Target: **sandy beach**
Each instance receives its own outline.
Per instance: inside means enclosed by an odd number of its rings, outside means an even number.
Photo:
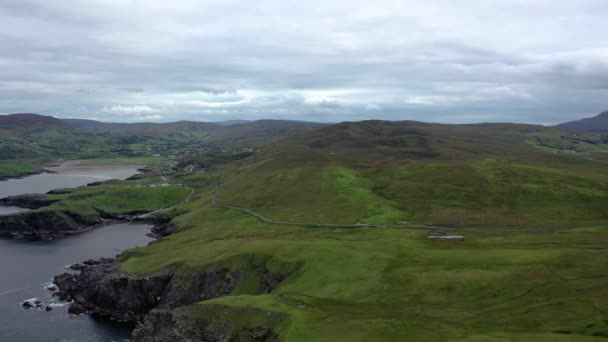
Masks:
[[[92,170],[103,171],[110,171],[119,170],[127,168],[132,169],[132,168],[137,169],[144,168],[147,166],[143,164],[130,163],[116,164],[95,164],[87,163],[87,161],[77,160],[70,160],[57,165],[47,166],[43,168],[44,171],[52,173],[68,173],[88,171]]]

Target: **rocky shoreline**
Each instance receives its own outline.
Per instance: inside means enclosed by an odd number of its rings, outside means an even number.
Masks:
[[[167,223],[167,220],[156,217],[140,218],[139,213],[132,215],[112,215],[106,214],[89,216],[85,216],[68,211],[56,210],[45,210],[43,211],[30,211],[0,216],[0,237],[23,240],[52,240],[65,237],[73,234],[77,234],[109,225],[123,223],[143,223],[152,224],[153,227],[148,235],[154,238],[164,237],[176,231],[175,227]]]
[[[240,341],[244,330],[248,340],[257,341],[273,341],[278,339],[278,335],[268,325],[259,325],[258,320],[231,327],[223,322],[219,331],[212,321],[219,319],[214,313],[209,313],[209,320],[194,319],[188,312],[192,310],[202,310],[198,302],[223,296],[243,294],[268,294],[299,269],[300,265],[290,264],[286,273],[274,273],[265,266],[272,258],[246,255],[237,257],[239,267],[230,266],[231,263],[210,265],[198,271],[184,267],[163,270],[144,276],[137,276],[121,270],[119,260],[115,258],[105,258],[97,260],[90,260],[70,266],[72,271],[56,276],[54,282],[58,290],[54,295],[60,299],[71,302],[69,309],[69,314],[80,314],[87,313],[97,318],[134,324],[133,341],[191,341],[195,337],[208,341]],[[257,279],[258,283],[248,292],[242,290],[244,282],[250,285],[252,279]],[[265,313],[261,316],[274,321],[280,321],[277,313]]]
[[[95,318],[119,322],[133,326],[133,341],[190,341],[194,339],[210,341],[235,341],[239,340],[264,341],[275,341],[279,338],[273,326],[285,320],[280,314],[272,312],[258,312],[246,313],[253,319],[237,323],[224,321],[230,317],[229,311],[235,308],[223,307],[214,308],[223,314],[212,311],[198,302],[225,296],[247,294],[252,295],[267,294],[273,291],[302,266],[295,263],[279,267],[282,273],[273,272],[266,264],[282,263],[268,256],[252,255],[240,255],[227,260],[197,269],[177,265],[146,275],[134,275],[120,269],[120,257],[86,261],[70,266],[70,271],[54,277],[52,290],[58,299],[69,302],[68,312],[73,315],[90,314]],[[34,209],[33,211],[0,216],[0,235],[24,239],[55,239],[97,228],[108,224],[130,222],[146,223],[154,225],[149,234],[156,239],[175,233],[178,228],[170,223],[171,218],[137,213],[118,215],[100,212],[84,215],[69,211],[43,208],[54,203],[42,195],[23,195],[0,199],[0,205],[11,205]],[[42,310],[42,304],[24,302],[24,306]],[[243,312],[234,312],[236,316],[243,317]],[[44,310],[53,310],[48,305]]]
[[[32,172],[24,172],[9,174],[4,174],[0,175],[0,181],[4,181],[12,179],[22,179],[26,177],[35,175],[40,174],[47,171],[34,171]]]
[[[57,200],[49,199],[46,195],[42,194],[26,194],[24,195],[19,195],[0,198],[0,205],[5,206],[12,206],[30,209],[38,209],[43,207],[48,206],[57,202]]]
[[[96,211],[96,213],[84,215],[70,210],[50,209],[35,210],[54,204],[58,201],[50,199],[44,195],[33,194],[29,195],[21,195],[8,197],[0,199],[0,205],[25,208],[34,210],[0,216],[0,236],[17,239],[36,240],[52,240],[70,235],[84,232],[111,224],[133,222],[149,223],[154,225],[150,235],[157,238],[171,234],[175,229],[168,224],[168,219],[163,219],[156,216],[142,216],[145,212],[133,212],[120,215]]]
[[[0,236],[16,239],[37,240],[50,240],[64,237],[68,235],[80,233],[109,224],[118,222],[114,220],[103,219],[99,217],[89,217],[80,215],[69,211],[53,210],[44,210],[42,211],[30,211],[7,215],[0,216]]]

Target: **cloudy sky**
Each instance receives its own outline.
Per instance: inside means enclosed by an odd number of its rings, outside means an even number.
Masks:
[[[608,2],[604,0],[522,0],[493,1],[479,0],[378,0],[368,1],[340,0],[276,1],[224,0],[220,1],[92,0],[68,1],[26,0],[0,0],[0,113],[30,112],[67,117],[92,118],[108,121],[169,121],[184,119],[207,121],[272,118],[333,122],[374,118],[459,123],[490,121],[508,121],[551,124],[595,114],[608,108]]]

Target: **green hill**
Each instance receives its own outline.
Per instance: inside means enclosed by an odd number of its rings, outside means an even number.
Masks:
[[[592,156],[605,154],[608,150],[597,136],[578,135],[552,128],[510,124],[440,125],[411,122],[374,122],[345,123],[320,129],[309,134],[279,142],[266,152],[254,156],[232,177],[226,180],[219,201],[253,209],[278,220],[303,222],[342,223],[392,223],[405,221],[423,224],[455,226],[499,226],[577,225],[607,222],[608,216],[604,209],[608,203],[608,179],[604,172],[606,164]]]
[[[60,159],[129,158],[159,155],[165,157],[174,156],[182,161],[183,166],[192,165],[208,168],[213,165],[232,160],[234,155],[251,152],[258,148],[283,138],[312,130],[322,126],[321,124],[275,120],[266,120],[227,125],[201,122],[147,123],[124,124],[120,123],[106,123],[90,120],[62,119],[34,114],[0,115],[0,177],[25,174],[18,170],[39,171],[41,165]]]
[[[137,329],[134,341],[188,336],[193,340],[278,341],[603,341],[608,334],[608,216],[605,209],[608,204],[607,146],[599,133],[576,133],[558,128],[509,124],[446,125],[411,122],[367,121],[324,126],[285,127],[282,122],[261,122],[230,126],[237,130],[208,133],[199,143],[212,136],[219,149],[229,149],[227,142],[250,141],[252,132],[265,135],[253,154],[235,154],[203,172],[182,172],[146,175],[136,180],[111,182],[100,187],[85,187],[50,196],[60,202],[38,211],[57,209],[83,215],[96,210],[115,214],[172,205],[158,214],[170,220],[178,231],[143,248],[132,249],[119,256],[121,270],[129,273],[114,290],[139,288],[158,279],[172,279],[163,294],[179,300],[156,306]],[[189,127],[148,126],[133,134],[139,139],[151,135],[164,139],[158,128],[179,136]],[[161,182],[177,186],[151,187]],[[449,236],[457,239],[429,239]]]
[[[377,121],[334,125],[274,143],[261,152],[209,173],[188,176],[199,185],[191,201],[168,212],[181,231],[149,246],[129,251],[121,256],[121,269],[145,277],[171,270],[187,294],[196,290],[197,280],[221,269],[253,278],[229,292],[173,309],[155,311],[136,335],[152,331],[159,334],[182,333],[192,336],[221,336],[238,340],[252,340],[251,331],[272,331],[270,340],[303,341],[597,341],[608,335],[607,264],[608,230],[605,226],[608,184],[605,162],[593,157],[607,152],[599,137],[538,126],[503,124],[453,125]],[[260,291],[259,269],[279,271],[296,265],[300,268],[269,293]],[[320,226],[312,223],[357,223],[380,223],[371,227],[347,228]],[[427,237],[439,234],[464,236],[455,240],[434,240]],[[217,202],[213,204],[217,181],[223,182]],[[426,227],[424,223],[457,228]],[[221,283],[235,281],[231,277],[217,280]]]

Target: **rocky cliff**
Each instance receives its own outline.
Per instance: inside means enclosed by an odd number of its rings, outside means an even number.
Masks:
[[[25,195],[11,196],[0,199],[0,205],[7,206],[13,206],[31,209],[36,209],[51,205],[52,204],[57,202],[59,200],[51,199],[47,196],[43,194],[27,194]]]
[[[187,341],[200,339],[210,341],[237,340],[269,341],[279,338],[270,326],[244,322],[229,329],[209,329],[220,316],[209,314],[201,321],[201,315],[188,315],[189,310],[195,310],[191,306],[209,299],[225,296],[245,294],[266,294],[273,291],[299,268],[299,264],[284,264],[280,272],[270,270],[267,266],[272,257],[264,256],[241,255],[200,269],[194,269],[184,266],[167,269],[144,276],[137,276],[121,271],[117,259],[102,259],[75,266],[79,273],[65,273],[54,278],[59,290],[56,295],[65,300],[73,300],[69,312],[76,313],[86,312],[118,321],[140,323],[134,334],[135,341]],[[268,320],[279,321],[275,313],[267,313]]]
[[[133,342],[194,341],[253,341],[257,342],[266,341],[280,341],[278,332],[283,325],[288,324],[287,318],[279,313],[248,308],[237,308],[219,305],[208,305],[195,304],[173,310],[154,309],[148,314],[145,321],[136,328],[133,334]]]

